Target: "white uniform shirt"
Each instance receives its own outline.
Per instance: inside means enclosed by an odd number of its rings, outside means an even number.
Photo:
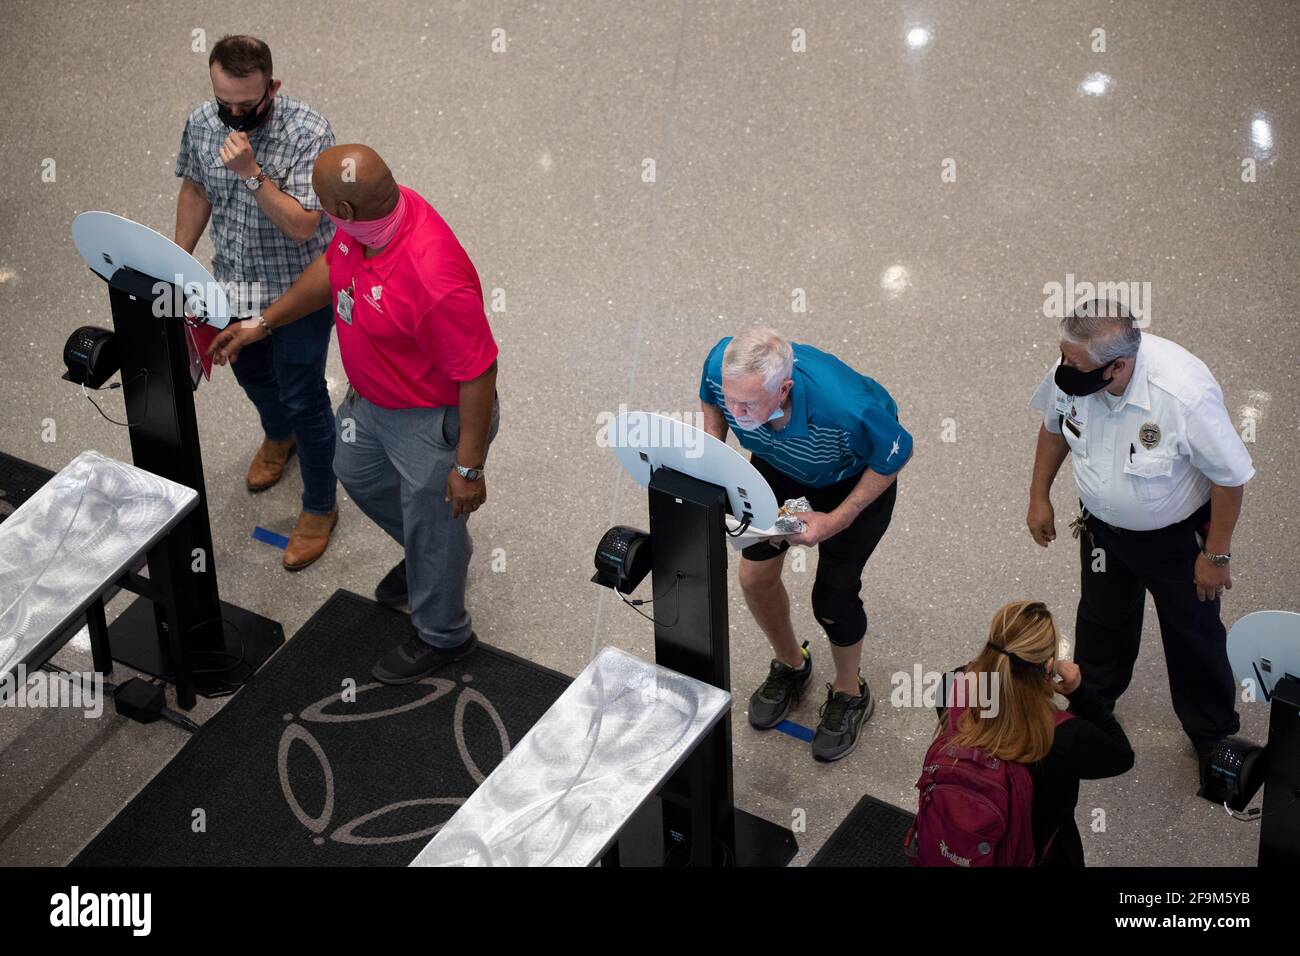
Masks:
[[[1245,484],[1255,473],[1250,456],[1230,419],[1219,384],[1201,360],[1173,342],[1144,332],[1133,375],[1123,396],[1114,396],[1102,391],[1083,397],[1069,397],[1054,384],[1055,365],[1050,369],[1031,400],[1030,407],[1040,412],[1048,432],[1064,435],[1073,457],[1072,467],[1080,499],[1088,511],[1111,526],[1138,531],[1163,528],[1189,517],[1209,499],[1211,484],[1233,487]]]

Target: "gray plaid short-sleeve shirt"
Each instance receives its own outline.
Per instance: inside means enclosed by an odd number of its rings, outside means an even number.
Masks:
[[[219,120],[215,101],[209,100],[193,111],[185,123],[176,163],[176,176],[192,180],[203,188],[212,207],[210,228],[214,247],[213,274],[227,289],[235,316],[253,315],[282,295],[308,264],[323,252],[333,234],[333,224],[324,216],[312,237],[301,244],[283,233],[262,211],[255,196],[222,161],[218,152],[231,131]],[[311,174],[318,154],[336,143],[329,123],[322,115],[296,99],[277,94],[269,119],[249,136],[259,167],[279,189],[296,199],[307,210],[320,210],[320,203],[311,186]]]

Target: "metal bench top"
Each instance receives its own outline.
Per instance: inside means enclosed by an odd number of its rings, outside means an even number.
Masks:
[[[655,794],[731,707],[730,693],[608,646],[601,651],[415,858],[410,866],[586,866],[599,860],[634,813]]]
[[[193,489],[92,451],[82,452],[0,524],[0,676],[19,665],[40,666],[53,654],[71,622],[85,612],[106,588],[139,563],[143,556],[197,504],[199,496]]]

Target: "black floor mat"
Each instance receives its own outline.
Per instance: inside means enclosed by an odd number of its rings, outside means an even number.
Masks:
[[[814,857],[808,866],[839,867],[891,867],[909,865],[903,853],[903,840],[915,815],[868,796],[864,796]]]
[[[54,472],[0,452],[0,522],[2,522],[51,478],[54,476]]]
[[[74,860],[72,865],[330,865],[406,865],[503,757],[503,737],[516,744],[570,683],[569,678],[488,646],[420,683],[397,688],[376,683],[369,673],[372,663],[412,632],[408,616],[345,591],[337,591],[232,701],[204,726],[169,763]],[[338,699],[348,679],[356,684],[355,703]]]

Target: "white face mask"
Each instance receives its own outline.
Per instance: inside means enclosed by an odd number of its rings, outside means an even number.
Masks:
[[[763,424],[782,418],[784,413],[779,405],[767,419],[766,422],[758,422],[752,419],[746,419],[736,418],[736,424],[744,430],[749,431],[757,430]]]

